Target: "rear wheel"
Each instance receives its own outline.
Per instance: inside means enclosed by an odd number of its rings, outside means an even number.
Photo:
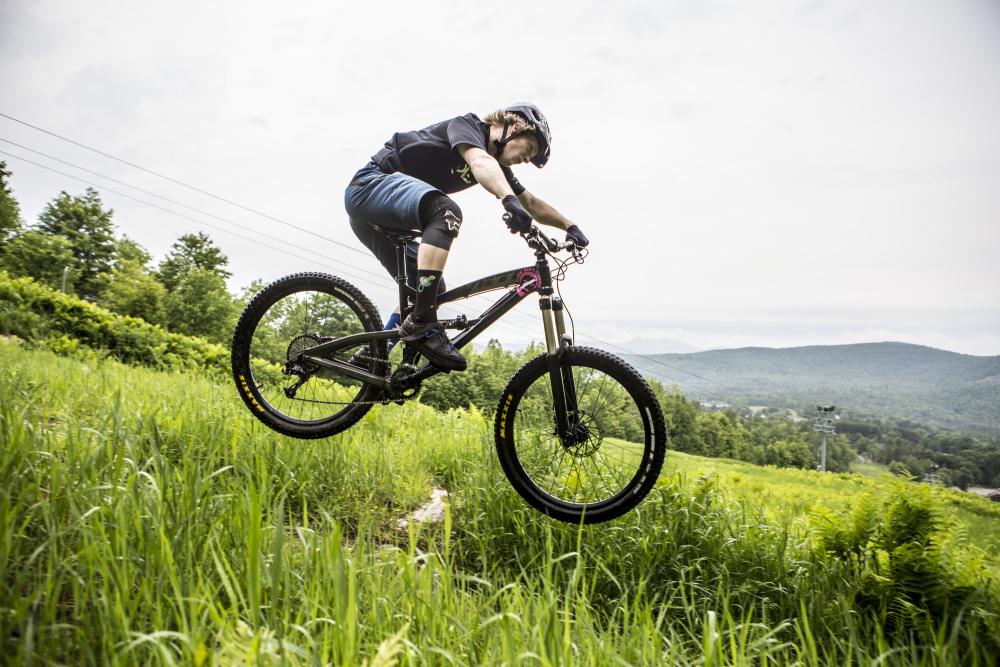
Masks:
[[[233,374],[241,396],[256,418],[278,432],[298,438],[319,438],[333,435],[353,425],[370,409],[379,392],[378,388],[360,382],[337,371],[306,362],[291,363],[300,352],[328,340],[354,334],[382,330],[382,324],[375,306],[356,288],[342,279],[323,273],[301,273],[277,280],[266,287],[250,301],[237,324],[232,345]],[[386,356],[384,341],[338,351],[327,358],[343,361],[355,360],[373,374]]]
[[[503,471],[519,494],[535,508],[561,521],[592,523],[610,520],[632,509],[654,486],[664,459],[668,439],[660,406],[648,384],[630,365],[612,354],[592,348],[566,347],[559,354],[557,368],[550,372],[550,358],[545,354],[529,362],[516,373],[501,396],[495,423],[496,444]],[[570,407],[569,418],[560,425],[556,404],[563,402]]]

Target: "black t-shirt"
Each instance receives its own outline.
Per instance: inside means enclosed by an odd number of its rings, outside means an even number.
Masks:
[[[487,150],[489,135],[489,125],[480,120],[475,114],[469,113],[414,131],[395,133],[372,159],[386,173],[401,172],[421,180],[449,195],[478,184],[470,168],[458,153],[458,147],[462,145],[474,146]],[[520,195],[525,189],[514,176],[509,167],[501,168],[515,195]]]

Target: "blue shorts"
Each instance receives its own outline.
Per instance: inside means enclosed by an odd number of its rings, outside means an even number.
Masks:
[[[400,231],[410,230],[419,233],[422,229],[419,213],[419,206],[424,196],[432,192],[440,191],[422,180],[399,172],[387,174],[375,162],[369,162],[357,172],[345,192],[345,207],[353,225],[362,222]]]
[[[399,231],[414,231],[416,236],[421,236],[422,226],[419,216],[420,202],[426,194],[440,191],[420,180],[402,173],[387,174],[373,162],[369,162],[357,172],[345,192],[345,207],[350,218],[351,228],[362,243],[369,248],[391,276],[406,275],[408,285],[412,288],[416,286],[418,242],[409,239],[405,246],[405,268],[397,266],[396,243],[377,230],[372,225]],[[439,283],[439,292],[446,287],[443,278]]]

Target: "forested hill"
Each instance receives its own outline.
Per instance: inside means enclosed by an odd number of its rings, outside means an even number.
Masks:
[[[645,374],[679,387],[691,397],[703,400],[723,400],[739,404],[753,404],[802,408],[818,403],[836,403],[839,409],[896,416],[965,430],[1000,433],[1000,356],[989,357],[966,355],[924,346],[894,342],[849,345],[766,348],[753,347],[683,354],[623,355]]]

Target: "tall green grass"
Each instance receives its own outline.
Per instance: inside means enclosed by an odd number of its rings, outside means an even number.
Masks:
[[[992,562],[943,521],[956,514],[940,497],[887,481],[863,503],[839,502],[779,502],[782,482],[748,478],[748,471],[696,470],[706,461],[672,455],[655,491],[635,511],[609,524],[580,527],[553,522],[527,507],[510,488],[495,462],[490,424],[474,410],[439,413],[418,404],[375,408],[355,429],[324,441],[296,441],[270,433],[249,416],[230,383],[195,374],[160,372],[0,345],[0,652],[9,662],[43,664],[509,664],[545,665],[752,664],[990,664],[998,653],[997,594]],[[434,485],[449,489],[451,501],[444,522],[398,529],[396,521],[423,503]]]

